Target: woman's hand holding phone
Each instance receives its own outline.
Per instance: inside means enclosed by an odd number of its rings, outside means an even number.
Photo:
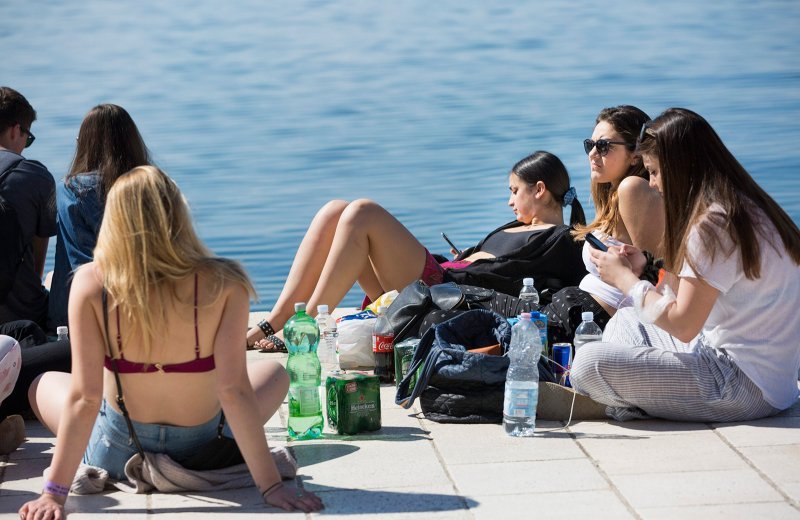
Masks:
[[[451,249],[451,253],[457,256],[461,255],[462,251],[458,249],[455,245],[443,231],[441,235],[444,240],[450,245]]]

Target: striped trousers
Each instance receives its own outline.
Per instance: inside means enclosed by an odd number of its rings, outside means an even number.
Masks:
[[[574,390],[608,406],[607,415],[619,421],[652,417],[683,421],[718,422],[751,420],[772,415],[779,411],[765,401],[760,390],[736,365],[724,350],[718,350],[708,346],[701,335],[690,343],[683,343],[656,326],[641,324],[632,308],[623,308],[607,324],[602,341],[585,345],[576,353],[570,376]]]

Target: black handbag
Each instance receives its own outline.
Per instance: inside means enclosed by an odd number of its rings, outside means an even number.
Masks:
[[[421,320],[432,307],[432,302],[430,289],[422,280],[417,280],[408,285],[403,289],[389,306],[384,315],[394,333],[394,342],[398,343],[408,337],[416,337]]]
[[[466,310],[482,308],[485,309],[491,309],[493,300],[495,299],[497,294],[494,290],[481,287],[466,285],[460,285],[453,282],[447,282],[430,287],[432,303],[440,310],[448,310],[455,309]]]
[[[200,447],[192,455],[187,458],[176,461],[186,469],[202,471],[225,468],[244,463],[244,459],[235,440],[222,434],[225,421],[224,413],[222,413],[219,422],[216,437]]]

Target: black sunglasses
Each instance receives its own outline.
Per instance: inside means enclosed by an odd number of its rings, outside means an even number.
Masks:
[[[635,146],[625,142],[617,141],[612,141],[604,139],[600,139],[596,141],[589,139],[585,139],[583,142],[585,152],[588,156],[595,147],[601,156],[606,156],[610,149],[610,145],[623,145],[632,151],[635,147]]]
[[[25,147],[26,148],[30,147],[36,139],[34,135],[30,132],[30,129],[25,128],[20,125],[20,129],[27,134],[27,138],[26,142]]]

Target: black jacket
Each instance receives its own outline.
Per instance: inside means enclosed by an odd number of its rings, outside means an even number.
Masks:
[[[587,272],[581,257],[582,241],[576,242],[570,234],[570,226],[560,225],[544,230],[525,245],[509,254],[491,259],[480,259],[461,269],[449,269],[445,272],[444,280],[464,284],[490,288],[509,295],[518,295],[521,289],[523,277],[533,277],[535,286],[540,293],[547,289],[542,296],[551,295],[564,287],[578,285]],[[512,221],[494,230],[475,246],[464,251],[458,258],[464,258],[475,252],[480,251],[487,238],[504,230],[523,225],[517,221]]]

